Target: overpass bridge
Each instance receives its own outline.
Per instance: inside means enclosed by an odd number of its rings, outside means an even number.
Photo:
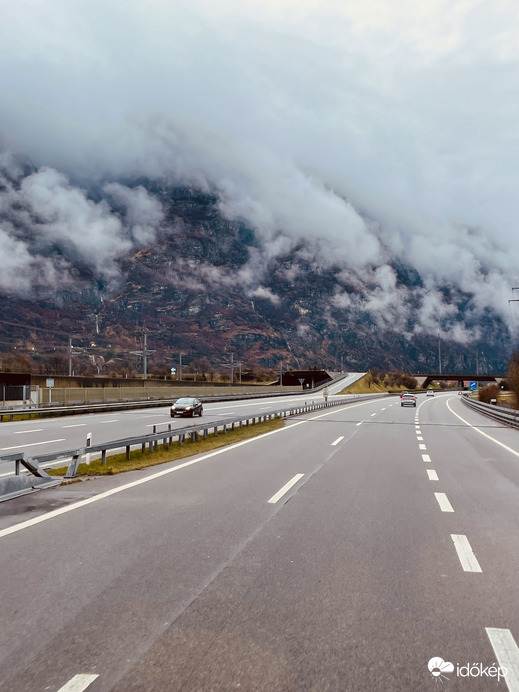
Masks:
[[[492,375],[477,373],[423,373],[419,374],[414,374],[411,376],[418,380],[423,380],[422,386],[425,390],[433,381],[442,381],[457,382],[458,387],[462,388],[465,386],[465,382],[475,381],[480,382],[493,382],[495,383],[506,378],[505,375]]]

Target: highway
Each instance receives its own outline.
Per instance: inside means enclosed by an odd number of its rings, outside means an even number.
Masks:
[[[308,401],[323,401],[323,392],[316,392],[291,395],[217,402],[204,404],[204,414],[202,418],[177,417],[172,420],[169,406],[146,409],[128,410],[69,416],[57,418],[45,418],[22,421],[4,422],[0,424],[0,455],[11,455],[18,452],[24,452],[29,456],[35,456],[85,447],[88,433],[92,435],[92,444],[96,444],[151,433],[154,427],[158,430],[165,430],[170,423],[173,428],[197,425],[204,421],[214,421],[234,416],[258,414],[279,409],[285,406],[296,406]],[[330,395],[340,391],[361,377],[366,373],[350,373],[342,379],[328,386]],[[13,463],[0,461],[0,477],[13,474]]]
[[[428,689],[519,692],[519,433],[466,408],[455,394],[448,393],[429,398],[419,394],[417,408],[402,408],[397,397],[353,403],[288,419],[284,428],[211,453],[154,468],[81,482],[20,498],[0,504],[0,622],[0,688],[14,692],[194,692],[239,690],[269,692],[417,692]]]

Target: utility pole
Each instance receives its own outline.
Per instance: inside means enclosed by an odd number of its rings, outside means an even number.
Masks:
[[[234,384],[234,371],[235,367],[239,366],[240,368],[240,382],[241,380],[241,368],[242,362],[235,362],[234,359],[234,355],[235,354],[231,353],[231,358],[229,363],[223,363],[221,364],[225,367],[230,367],[231,380],[231,384]]]
[[[69,371],[68,373],[70,378],[72,375],[72,339],[73,338],[69,337],[68,355],[69,369],[68,367]]]
[[[476,355],[476,374],[479,374],[478,355],[478,351],[476,347],[475,357]]]
[[[131,354],[139,356],[143,358],[143,379],[146,380],[147,378],[147,371],[148,355],[152,355],[156,351],[147,349],[147,332],[148,331],[144,330],[144,346],[143,350],[139,351],[130,351]]]
[[[439,370],[439,374],[442,374],[442,370],[441,353],[441,342],[440,335],[438,332],[438,356]]]

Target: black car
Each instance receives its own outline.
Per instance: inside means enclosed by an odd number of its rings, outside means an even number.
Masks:
[[[171,407],[170,413],[171,417],[180,416],[190,416],[192,417],[196,415],[202,416],[203,410],[202,402],[198,399],[193,397],[181,397]]]

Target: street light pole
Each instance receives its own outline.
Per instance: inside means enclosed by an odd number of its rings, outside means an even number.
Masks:
[[[442,374],[442,370],[441,353],[441,342],[440,335],[438,332],[438,356],[439,370],[439,374]]]

